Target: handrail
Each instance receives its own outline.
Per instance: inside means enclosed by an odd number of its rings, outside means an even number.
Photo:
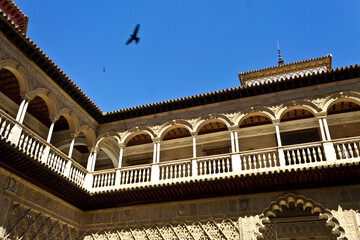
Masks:
[[[304,148],[316,146],[321,146],[321,143],[323,142],[311,142],[309,143],[298,144],[292,145],[288,145],[280,147],[278,148],[282,148],[284,150],[290,150],[298,148]]]
[[[360,140],[360,137],[358,136],[354,136],[356,137],[351,137],[343,138],[329,140],[334,143],[335,143],[343,141],[349,141]]]
[[[44,145],[48,145],[54,152],[67,160],[69,160],[75,165],[82,170],[87,173],[88,172],[86,168],[85,168],[80,164],[73,159],[68,157],[67,155],[58,149],[53,145],[44,140],[43,138],[34,132],[26,126],[23,124],[15,120],[9,115],[1,109],[0,110],[0,116],[2,116],[14,124],[15,124],[19,125],[22,129],[24,131],[29,135],[33,137],[42,144]]]

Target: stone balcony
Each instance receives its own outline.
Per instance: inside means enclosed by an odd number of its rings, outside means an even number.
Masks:
[[[127,167],[90,172],[82,166],[26,127],[15,120],[0,109],[0,137],[35,161],[45,166],[48,170],[61,176],[69,182],[86,191],[91,195],[112,191],[143,187],[148,187],[167,184],[186,183],[194,181],[205,181],[241,175],[255,175],[263,173],[277,173],[286,171],[303,170],[315,167],[329,166],[341,164],[358,162],[360,158],[359,150],[360,137],[354,137],[287,146],[268,148],[204,157],[193,158]]]

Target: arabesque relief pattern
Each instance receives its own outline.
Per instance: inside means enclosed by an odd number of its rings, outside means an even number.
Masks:
[[[27,207],[22,205],[18,203],[13,203],[11,211],[9,215],[6,230],[0,238],[0,239],[19,240],[45,239],[62,240],[75,240],[80,239],[84,232],[79,232],[78,229],[64,222],[49,216],[43,213]]]
[[[156,225],[145,227],[144,226],[106,229],[81,230],[71,225],[28,207],[22,205],[18,203],[13,203],[6,229],[0,239],[22,240],[39,239],[48,239],[71,240],[79,239],[90,240],[101,240],[106,239],[113,240],[117,239],[122,240],[134,240],[138,239],[159,240],[168,239],[174,240],[179,239],[206,240],[210,239],[229,240],[238,240],[240,235],[237,220],[226,219],[224,220],[212,220],[205,222],[198,221],[187,223]]]
[[[196,221],[190,223],[170,224],[166,224],[161,226],[157,225],[153,225],[149,227],[140,226],[133,228],[125,227],[127,228],[118,228],[94,230],[89,230],[83,235],[85,240],[98,240],[102,239],[121,240],[134,240],[138,239],[159,240],[199,240],[208,240],[212,239],[223,240],[238,240],[240,236],[238,226],[238,222],[230,219],[219,221],[212,220],[205,222]]]

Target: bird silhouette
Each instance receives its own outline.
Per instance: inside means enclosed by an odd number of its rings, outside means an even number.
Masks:
[[[137,24],[133,32],[133,34],[129,35],[132,37],[124,44],[126,45],[130,44],[134,39],[137,45],[138,41],[139,43],[140,38],[137,37],[138,29],[139,31],[140,24]]]

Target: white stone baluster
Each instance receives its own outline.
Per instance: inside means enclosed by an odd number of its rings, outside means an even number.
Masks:
[[[273,154],[273,159],[272,157],[273,161],[273,167],[277,166],[278,165],[277,160],[277,156],[275,152]],[[280,166],[280,163],[279,164]]]
[[[262,156],[262,161],[263,159],[262,163],[262,167],[264,168],[268,167],[267,163],[267,159],[265,153],[263,153]]]
[[[174,168],[173,164],[172,167],[170,164],[169,168],[169,172],[167,177],[170,179],[174,178],[173,177],[174,171],[173,167]]]
[[[339,144],[336,145],[337,154],[339,157],[339,159],[342,159],[342,154],[341,150],[339,146]]]
[[[254,169],[251,155],[248,155],[248,163],[249,167],[248,170],[253,169]]]
[[[39,157],[39,155],[40,143],[37,143],[34,153],[34,158],[38,159]]]
[[[312,160],[310,148],[307,148],[306,151],[307,155],[306,153],[306,159],[307,159],[306,163],[309,163],[314,162]]]
[[[127,171],[120,171],[121,179],[120,184],[126,184],[125,178],[126,172]]]
[[[357,144],[357,142],[354,142],[354,148],[356,156],[353,157],[359,157],[359,150]]]
[[[349,153],[350,158],[353,158],[354,157],[351,143],[346,144],[348,145]]]
[[[32,141],[32,138],[30,138],[28,144],[27,143],[26,153],[29,154],[30,152],[31,147],[33,139]]]
[[[147,168],[147,181],[150,181],[151,171],[150,167],[148,170]]]
[[[322,161],[323,159],[322,154],[322,152],[319,146],[317,149],[318,150],[319,160]]]
[[[296,160],[297,158],[296,162],[297,164],[301,164],[301,153],[302,149],[301,148],[294,151],[296,151]]]

